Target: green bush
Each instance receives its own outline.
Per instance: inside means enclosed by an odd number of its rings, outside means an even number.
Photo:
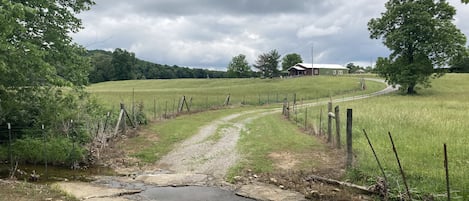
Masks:
[[[47,160],[48,163],[56,165],[71,165],[76,162],[80,162],[84,160],[86,151],[84,148],[77,143],[74,143],[71,139],[64,137],[58,137],[48,138],[45,144],[43,138],[35,138],[27,137],[25,138],[16,140],[12,145],[12,151],[14,158],[18,159],[18,162],[23,163],[43,163]],[[8,150],[8,146],[3,146],[0,150],[0,154],[1,160],[9,160]]]

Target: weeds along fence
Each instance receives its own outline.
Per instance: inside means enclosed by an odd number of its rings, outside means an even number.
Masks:
[[[4,125],[0,125],[0,171],[7,169],[9,173],[9,177],[14,177],[16,173],[25,174],[18,170],[18,164],[28,163],[31,164],[41,164],[46,167],[40,169],[45,171],[34,173],[36,176],[43,175],[47,177],[48,166],[53,165],[67,165],[72,169],[80,169],[85,168],[91,165],[99,164],[102,158],[102,154],[111,143],[117,138],[134,134],[133,130],[137,128],[143,120],[139,117],[132,118],[125,105],[121,104],[118,110],[113,110],[106,113],[95,119],[84,122],[72,119],[65,121],[60,125],[52,125],[44,124],[32,127],[23,127],[8,123]]]
[[[127,94],[126,98],[121,98],[120,102],[130,107],[129,108],[129,114],[134,120],[136,116],[144,114],[147,119],[152,120],[170,119],[182,114],[206,111],[235,106],[259,106],[282,103],[284,99],[291,100],[295,99],[301,101],[312,100],[316,99],[316,95],[306,96],[297,96],[296,93],[279,93],[275,92],[271,93],[260,93],[252,95],[235,95],[231,94],[221,95],[211,95],[209,94],[205,96],[197,95],[177,95],[160,97],[156,96],[143,96],[138,91],[137,93]],[[116,100],[109,100],[108,107],[115,108]]]
[[[462,164],[460,159],[455,159],[451,164],[451,158],[448,157],[447,149],[450,149],[446,143],[441,143],[441,147],[428,147],[428,149],[436,149],[443,154],[428,160],[436,160],[441,161],[439,175],[431,175],[431,177],[445,178],[436,182],[440,182],[439,186],[445,186],[437,192],[429,192],[424,189],[420,190],[415,181],[422,178],[406,175],[406,167],[410,165],[404,163],[400,157],[406,154],[405,152],[399,152],[399,148],[405,148],[403,144],[396,144],[390,131],[385,135],[389,136],[387,146],[392,147],[387,150],[395,156],[393,166],[389,166],[389,161],[386,161],[387,166],[382,163],[383,157],[376,152],[373,140],[368,135],[366,129],[353,129],[353,110],[348,108],[343,110],[338,104],[334,106],[332,101],[323,102],[317,101],[318,102],[303,105],[295,103],[295,101],[289,102],[285,100],[283,104],[282,114],[285,118],[294,123],[306,133],[321,139],[335,149],[342,149],[345,156],[344,164],[353,175],[359,168],[356,163],[357,155],[354,151],[353,146],[367,146],[369,151],[373,153],[374,161],[379,172],[375,175],[379,178],[369,178],[364,180],[371,180],[376,181],[374,191],[385,199],[410,200],[469,200],[469,184],[467,178],[455,177],[451,177],[451,166],[455,169],[461,169],[456,167],[467,167],[467,164]],[[366,139],[366,144],[351,141],[362,137]],[[362,175],[357,178],[352,179],[362,179],[367,175]],[[451,186],[452,182],[457,185]],[[378,146],[383,146],[382,142]],[[363,97],[354,97],[360,99]]]

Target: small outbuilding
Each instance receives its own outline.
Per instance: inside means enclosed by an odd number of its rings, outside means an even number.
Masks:
[[[349,69],[341,65],[337,64],[319,64],[303,63],[299,63],[289,68],[288,67],[289,76],[307,76],[328,75],[334,75],[332,76],[339,75],[348,74]]]

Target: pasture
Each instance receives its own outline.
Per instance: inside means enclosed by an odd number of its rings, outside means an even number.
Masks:
[[[394,94],[367,99],[334,104],[341,106],[341,116],[346,117],[345,109],[353,108],[353,148],[356,154],[355,170],[349,172],[349,179],[364,183],[372,182],[376,176],[381,176],[380,171],[364,135],[362,129],[366,130],[390,180],[391,186],[404,192],[404,188],[395,157],[387,133],[392,133],[400,159],[408,180],[411,190],[415,193],[430,193],[444,197],[446,189],[445,172],[443,162],[443,143],[447,143],[449,160],[450,184],[454,200],[469,200],[469,125],[467,121],[469,117],[469,74],[448,74],[441,78],[433,81],[432,88],[418,90],[419,94],[412,96]],[[327,106],[322,106],[309,109],[309,119],[313,122],[317,122],[320,108],[327,112]],[[342,125],[342,139],[345,139],[345,126]],[[303,112],[297,116],[304,116]]]
[[[101,102],[110,109],[119,110],[119,103],[124,103],[129,112],[132,102],[139,103],[143,103],[144,111],[148,117],[158,117],[165,113],[174,113],[182,96],[186,96],[188,102],[192,97],[191,111],[198,111],[222,107],[228,95],[230,95],[230,105],[262,105],[282,102],[286,98],[291,101],[296,94],[296,100],[314,100],[331,96],[348,93],[357,94],[363,94],[372,91],[376,91],[383,87],[382,83],[367,82],[367,90],[361,92],[358,78],[350,77],[332,77],[323,76],[319,77],[305,77],[293,79],[188,79],[166,80],[146,80],[116,81],[94,84],[88,87],[87,91],[91,92]]]

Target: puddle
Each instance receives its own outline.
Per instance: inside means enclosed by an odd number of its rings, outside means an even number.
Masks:
[[[233,192],[213,187],[206,187],[190,186],[185,187],[151,187],[136,195],[130,196],[127,198],[134,200],[139,200],[143,201],[147,200],[170,201],[221,201],[219,200],[228,201],[253,201],[253,199],[238,196]]]

